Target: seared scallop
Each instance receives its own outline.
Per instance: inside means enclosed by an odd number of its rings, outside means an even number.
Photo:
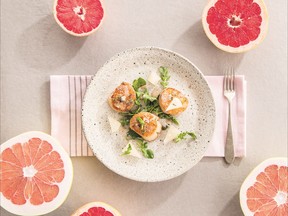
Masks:
[[[169,88],[171,87],[164,89],[161,93],[159,97],[159,104],[163,112],[167,114],[173,115],[177,115],[185,111],[188,105],[188,99],[179,91],[173,88]]]
[[[137,114],[136,114],[131,118],[130,123],[130,128],[138,134],[144,139],[148,141],[151,141],[156,139],[161,131],[161,127],[162,127],[159,121],[159,117],[151,113],[147,112],[141,112]]]
[[[132,85],[126,82],[122,82],[114,91],[110,97],[109,97],[108,101],[111,108],[118,112],[127,112],[133,108],[136,98],[136,94],[135,91],[132,86]]]

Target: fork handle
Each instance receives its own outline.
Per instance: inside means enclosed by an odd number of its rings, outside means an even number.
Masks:
[[[229,164],[233,163],[235,156],[234,149],[233,138],[231,122],[231,102],[229,102],[229,106],[228,121],[228,125],[226,141],[225,150],[225,159],[228,164]]]

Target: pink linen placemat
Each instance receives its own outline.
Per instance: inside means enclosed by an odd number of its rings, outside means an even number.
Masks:
[[[87,87],[92,79],[92,75],[50,75],[51,121],[51,134],[54,138],[58,139],[70,156],[93,156],[93,153],[89,147],[86,140],[82,129],[81,116],[83,97]],[[205,76],[206,79],[211,89],[214,98],[216,110],[216,122],[214,135],[206,152],[205,151],[205,156],[214,157],[224,157],[224,150],[228,119],[228,104],[223,94],[223,76]],[[246,83],[244,76],[236,76],[236,95],[233,101],[232,108],[232,122],[235,151],[236,157],[242,157],[246,156]]]

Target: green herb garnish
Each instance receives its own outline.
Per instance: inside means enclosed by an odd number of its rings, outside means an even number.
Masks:
[[[152,113],[156,115],[160,118],[169,120],[178,125],[179,123],[175,117],[169,114],[164,113],[160,107],[158,98],[151,96],[145,86],[147,82],[143,78],[139,77],[139,78],[134,80],[132,85],[136,93],[136,100],[133,109],[128,112],[121,113],[122,117],[120,120],[121,125],[125,126],[129,125],[131,118],[136,114],[143,112],[147,112]],[[154,159],[154,154],[152,150],[148,148],[148,143],[138,134],[134,131],[129,128],[127,134],[127,139],[130,140],[132,139],[138,142],[138,146],[142,153],[145,158]],[[161,66],[159,69],[161,80],[160,84],[165,88],[167,88],[170,77],[168,70],[166,67]],[[190,132],[183,132],[176,137],[174,141],[177,142],[184,139],[186,135],[190,135],[195,141],[196,137],[195,134]],[[140,126],[142,132],[144,133],[145,125],[145,121],[139,117],[136,119]],[[130,154],[133,147],[129,144],[128,148],[122,155]],[[164,131],[168,126],[163,128]]]
[[[132,149],[132,147],[130,143],[129,142],[127,149],[121,154],[124,155],[129,155],[131,153]]]
[[[139,88],[145,85],[146,85],[146,81],[142,78],[141,77],[139,78],[135,80],[134,80],[132,85],[135,91],[138,91]]]
[[[127,138],[130,139],[136,140],[138,144],[138,146],[142,153],[145,158],[153,159],[154,158],[154,154],[152,150],[150,149],[148,149],[148,142],[144,141],[144,139],[138,134],[134,131],[130,129],[129,130],[127,133]],[[129,149],[129,146],[128,147]],[[132,150],[132,147],[131,148]]]
[[[137,123],[140,123],[140,127],[142,132],[144,131],[145,121],[139,117],[138,117],[135,119],[139,122]]]
[[[136,99],[135,104],[139,106],[141,105],[145,105],[143,106],[147,105],[147,102],[152,102],[158,99],[156,98],[151,96],[146,88],[145,88],[143,92],[143,90],[141,91],[137,90],[136,93]],[[142,100],[142,104],[141,102]]]
[[[152,102],[158,99],[156,98],[151,96],[147,90],[146,90],[142,96],[142,97],[144,100],[144,101],[146,105],[148,101]]]
[[[123,127],[127,125],[129,125],[130,121],[131,118],[136,114],[142,111],[142,107],[140,106],[135,106],[133,109],[128,112],[121,113],[119,114],[123,117],[120,120],[120,122]]]
[[[142,109],[141,111],[149,112],[154,114],[158,116],[158,117],[162,119],[166,119],[171,121],[175,124],[179,125],[179,123],[175,117],[169,114],[164,113],[161,108],[159,104],[159,102],[157,98],[156,100],[152,101],[153,102],[149,101],[147,102],[145,107],[141,108]]]
[[[161,66],[159,69],[160,75],[160,77],[162,81],[160,83],[165,89],[168,85],[168,84],[170,77],[168,70],[166,67]]]
[[[123,127],[129,125],[130,121],[130,120],[133,116],[134,114],[130,112],[124,112],[126,113],[121,113],[119,114],[123,117],[120,119],[120,122]]]
[[[152,159],[154,158],[154,154],[152,150],[150,149],[148,149],[148,143],[142,140],[139,140],[138,143],[139,143],[139,147],[142,153],[145,158]]]
[[[194,140],[196,140],[197,137],[196,136],[193,132],[189,132],[185,131],[187,132],[182,132],[179,134],[177,136],[174,140],[175,143],[176,141],[176,143],[182,140],[186,139],[186,135],[188,135]]]
[[[158,114],[158,115],[160,118],[169,120],[173,122],[174,124],[179,125],[179,123],[177,119],[173,116],[169,114],[163,113],[164,112]]]
[[[143,140],[143,138],[138,134],[134,131],[129,128],[129,129],[126,135],[128,140],[130,139],[139,140]]]
[[[123,127],[127,125],[129,125],[130,121],[130,119],[126,117],[124,117],[120,119],[120,122]]]

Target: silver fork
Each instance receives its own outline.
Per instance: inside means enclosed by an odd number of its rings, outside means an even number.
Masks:
[[[233,162],[235,157],[233,139],[232,129],[231,120],[231,107],[232,101],[235,95],[235,75],[234,70],[235,69],[231,68],[225,73],[224,78],[224,96],[227,98],[229,106],[228,119],[228,125],[226,141],[225,148],[225,159],[228,164],[234,163]]]

